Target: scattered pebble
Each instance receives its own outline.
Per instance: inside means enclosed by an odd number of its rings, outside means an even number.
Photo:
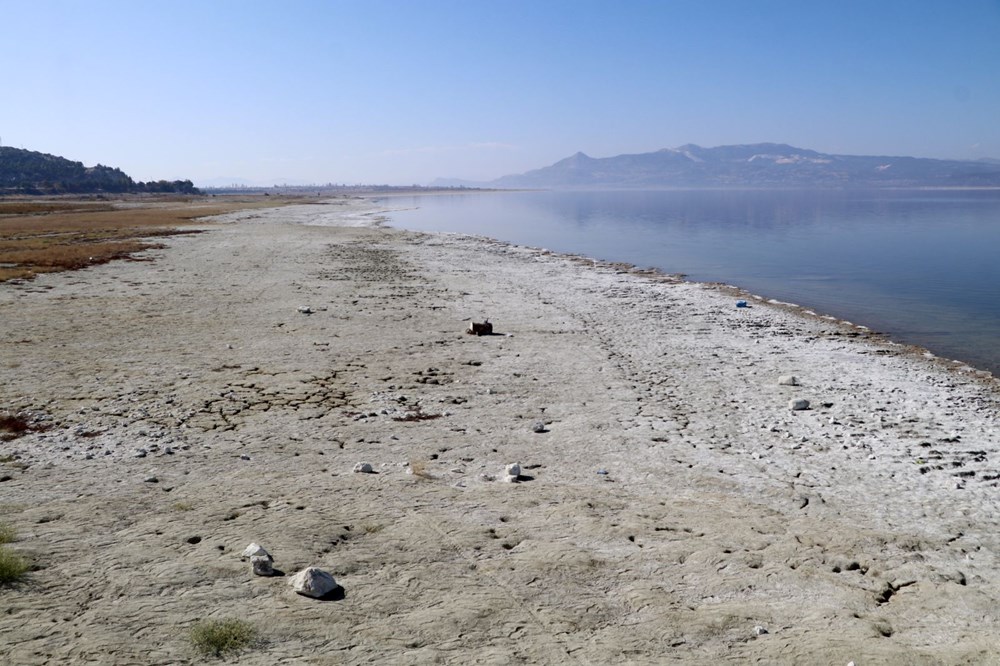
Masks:
[[[309,306],[299,306],[298,308],[298,312],[308,315],[314,313],[313,309]]]
[[[805,410],[809,409],[810,404],[808,400],[802,399],[791,399],[788,404],[789,409],[796,411]]]
[[[148,475],[142,480],[146,483],[158,483],[159,479],[154,475]]]
[[[601,468],[602,469],[598,469],[596,473],[599,475],[607,475],[608,473],[609,472],[605,469]]]
[[[255,575],[264,576],[274,576],[273,564],[270,556],[255,555],[255,556],[250,557],[250,560],[252,571]]]
[[[353,471],[355,473],[363,473],[370,474],[374,472],[374,470],[371,464],[367,462],[359,462],[354,466]]]
[[[249,455],[245,454],[241,454],[240,459],[243,460],[248,461],[251,459]]]
[[[798,386],[799,382],[796,376],[792,375],[783,375],[779,377],[778,382],[779,385]]]
[[[507,475],[517,477],[521,474],[521,466],[517,463],[511,463],[506,466],[505,471]]]
[[[534,423],[532,427],[532,431],[536,433],[543,433],[547,432],[545,423],[540,421]]]
[[[756,636],[760,636],[765,635],[769,633],[767,629],[762,626],[759,625],[755,626],[753,631]]]

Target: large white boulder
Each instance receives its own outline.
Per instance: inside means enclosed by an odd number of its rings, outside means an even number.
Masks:
[[[250,543],[244,551],[241,556],[242,559],[250,559],[254,557],[264,557],[272,561],[274,560],[271,556],[263,547],[256,543]]]
[[[324,596],[335,590],[339,587],[332,576],[332,575],[316,567],[309,567],[296,574],[291,578],[290,583],[296,593],[315,598],[319,598]]]

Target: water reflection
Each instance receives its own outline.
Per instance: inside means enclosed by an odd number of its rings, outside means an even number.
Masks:
[[[1000,246],[1000,191],[702,191],[600,192],[512,192],[413,197],[406,203],[419,208],[393,214],[394,224],[411,229],[472,233],[517,243],[657,268],[696,280],[728,282],[779,300],[795,302],[896,335],[905,340],[1000,373],[1000,264],[993,255]]]

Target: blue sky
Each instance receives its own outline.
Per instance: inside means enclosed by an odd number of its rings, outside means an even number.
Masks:
[[[961,158],[1000,157],[1000,0],[698,0],[620,1],[418,0],[234,1],[0,0],[1,143],[118,167],[138,180],[188,178],[196,182],[427,183],[438,177],[488,179],[544,166],[580,151],[595,157],[655,150],[690,143],[706,146],[771,141],[832,153]]]

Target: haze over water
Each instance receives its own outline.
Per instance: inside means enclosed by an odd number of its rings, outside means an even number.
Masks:
[[[392,213],[392,224],[409,229],[477,234],[515,243],[657,268],[667,273],[683,273],[691,280],[734,284],[760,296],[798,304],[884,332],[897,341],[924,346],[940,356],[958,359],[1000,375],[1000,235],[1000,191],[700,191],[530,192],[473,193],[393,199],[393,207],[409,208]]]

